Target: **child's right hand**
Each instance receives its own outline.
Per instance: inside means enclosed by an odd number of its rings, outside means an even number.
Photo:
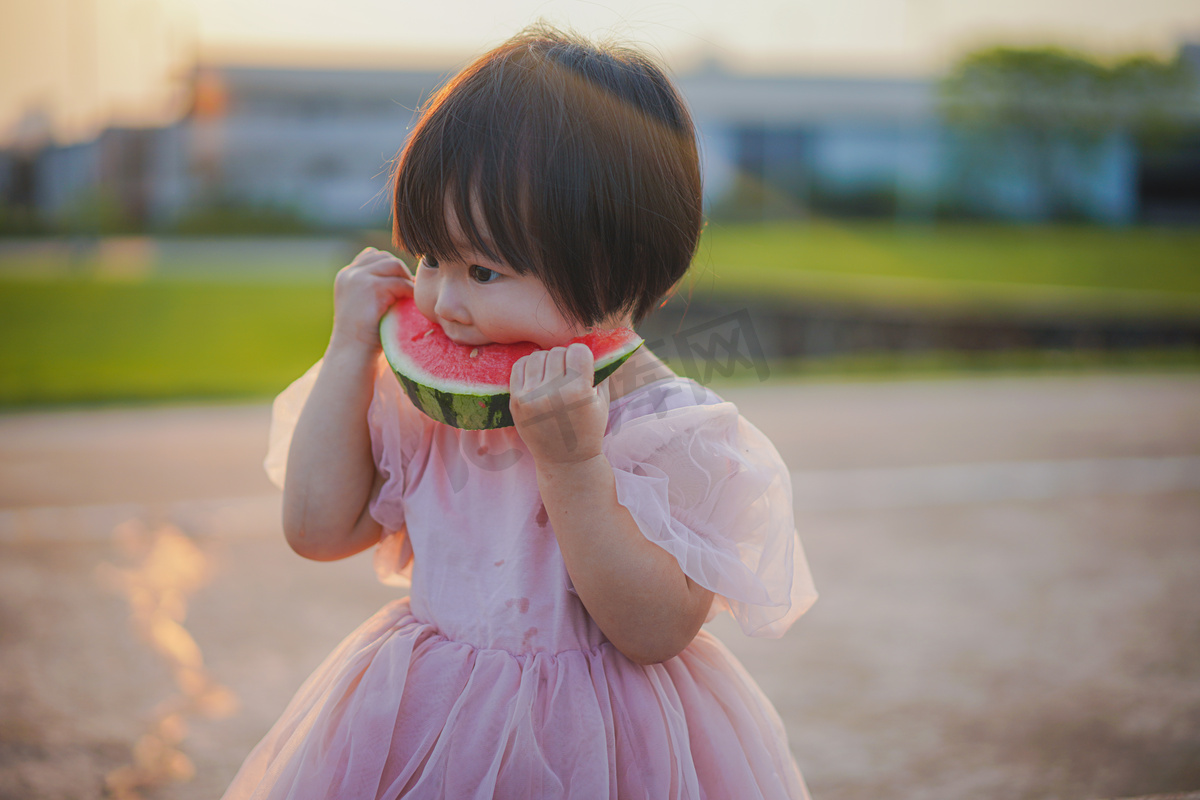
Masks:
[[[340,270],[335,278],[335,314],[330,343],[330,349],[346,347],[360,348],[365,346],[371,353],[380,350],[379,324],[384,312],[398,300],[411,296],[413,292],[414,278],[404,262],[392,254],[368,246],[356,256],[351,263]]]

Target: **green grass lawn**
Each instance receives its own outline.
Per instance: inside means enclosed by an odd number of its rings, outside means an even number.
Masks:
[[[840,223],[826,221],[807,224],[783,223],[760,226],[709,224],[691,273],[690,289],[700,292],[736,292],[893,305],[994,307],[1000,309],[1055,308],[1070,312],[1195,314],[1200,311],[1200,230],[1180,229],[971,225],[901,226],[889,223]]]
[[[0,406],[217,398],[262,397],[279,391],[323,353],[332,319],[332,296],[329,287],[279,284],[234,284],[152,281],[130,283],[81,280],[57,280],[34,282],[0,281]]]
[[[118,278],[98,276],[76,266],[71,272],[47,269],[44,277],[16,277],[0,257],[0,408],[56,404],[266,397],[278,391],[322,354],[332,321],[332,263],[328,279],[286,282],[275,267],[256,278],[253,263],[232,268],[227,259],[211,275],[198,268],[161,278],[152,270]],[[783,302],[798,298],[909,305],[987,305],[1012,311],[1031,308],[1066,312],[1200,315],[1200,231],[1143,229],[1037,228],[974,226],[907,228],[886,224],[824,223],[759,226],[710,224],[685,291],[768,294]],[[1046,358],[1016,354],[997,361],[1006,369],[1105,366],[1092,356]],[[856,373],[904,371],[904,364],[855,358],[829,368]],[[911,362],[920,373],[971,368],[960,358],[931,356]],[[1172,354],[1146,354],[1145,364],[1167,366],[1181,362]],[[782,366],[775,374],[813,374],[806,365]],[[1194,353],[1182,363],[1195,364]]]

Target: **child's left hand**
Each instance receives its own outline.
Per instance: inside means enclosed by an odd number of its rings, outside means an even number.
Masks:
[[[594,361],[590,349],[584,344],[574,343],[566,347],[555,347],[549,350],[535,352],[518,360],[513,367],[510,378],[510,407],[518,433],[537,462],[544,465],[567,465],[582,462],[601,454],[601,445],[608,418],[609,398],[608,381],[594,387]]]

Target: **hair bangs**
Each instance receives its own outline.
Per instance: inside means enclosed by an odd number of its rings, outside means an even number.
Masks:
[[[418,256],[461,257],[466,249],[537,276],[564,315],[590,326],[617,312],[629,312],[639,321],[684,274],[694,253],[703,219],[694,125],[675,88],[658,67],[635,51],[612,47],[597,48],[584,40],[537,27],[522,34],[471,64],[429,100],[402,154],[395,174],[394,235],[397,245]]]
[[[520,152],[531,123],[494,92],[490,102],[480,102],[483,87],[471,86],[464,73],[431,99],[401,156],[395,175],[393,216],[395,245],[419,256],[462,257],[467,250],[503,262],[524,274],[539,260],[530,239],[521,233],[530,229],[527,199],[532,178],[528,155]]]

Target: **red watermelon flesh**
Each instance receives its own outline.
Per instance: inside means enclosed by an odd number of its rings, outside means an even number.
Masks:
[[[502,427],[513,424],[508,409],[508,386],[513,364],[522,357],[543,348],[531,342],[479,345],[458,344],[451,340],[438,325],[423,315],[412,298],[405,298],[391,307],[381,320],[380,329],[384,353],[402,385],[416,406],[434,418],[457,427],[472,429]],[[629,327],[594,331],[570,341],[585,343],[594,355],[597,383],[605,378],[642,344],[641,338]]]

